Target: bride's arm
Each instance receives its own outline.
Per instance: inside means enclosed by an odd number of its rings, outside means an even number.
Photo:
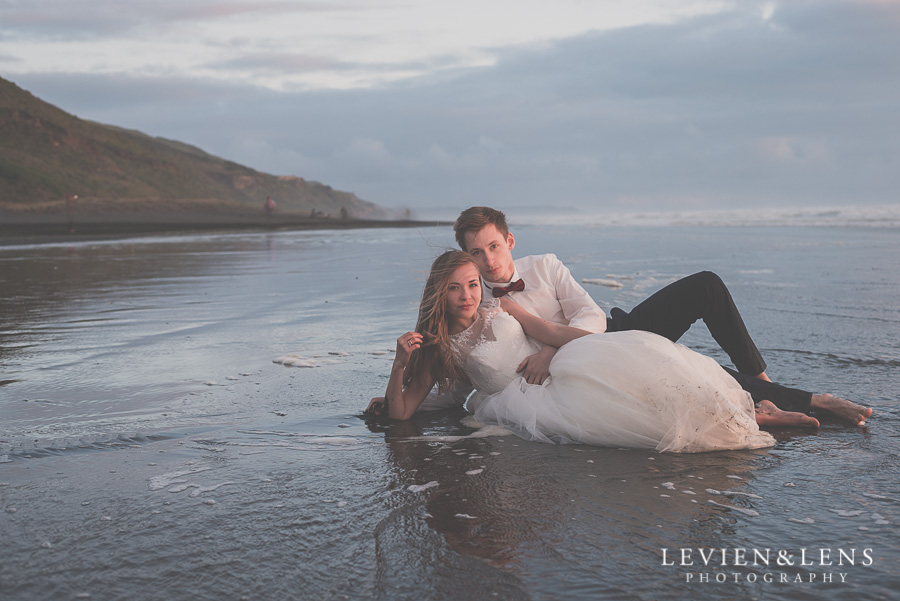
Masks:
[[[427,396],[435,383],[425,378],[424,380],[414,378],[410,386],[403,388],[404,373],[408,365],[412,353],[420,348],[423,340],[422,335],[416,332],[408,332],[397,339],[397,347],[385,396],[388,407],[388,418],[403,420],[409,420]]]
[[[528,312],[508,297],[502,297],[500,301],[502,309],[514,317],[521,325],[527,335],[547,345],[559,347],[577,338],[591,334],[589,331],[554,323],[540,318]]]

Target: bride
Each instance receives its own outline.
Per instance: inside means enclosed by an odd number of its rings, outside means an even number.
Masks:
[[[529,313],[507,297],[483,305],[479,270],[470,255],[461,251],[448,251],[435,260],[423,293],[416,330],[400,336],[385,396],[389,418],[409,419],[436,383],[440,390],[447,390],[455,380],[467,381],[488,395],[472,409],[479,422],[499,424],[526,439],[548,442],[574,442],[606,446],[648,448],[671,452],[696,452],[769,447],[776,443],[770,434],[759,430],[751,397],[713,360],[655,334],[639,331],[596,334],[543,320]],[[515,372],[522,359],[538,350],[533,340],[560,348],[550,365],[551,378],[542,385],[530,385]]]

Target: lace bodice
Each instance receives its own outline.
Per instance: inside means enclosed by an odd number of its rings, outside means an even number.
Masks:
[[[486,302],[480,307],[475,322],[464,331],[451,337],[451,346],[456,357],[472,384],[477,390],[490,394],[501,391],[518,376],[516,369],[525,358],[539,350],[539,345],[527,338],[519,323],[510,315],[501,310],[498,300],[493,299]]]

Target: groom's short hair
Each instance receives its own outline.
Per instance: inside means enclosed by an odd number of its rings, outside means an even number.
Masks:
[[[501,233],[505,238],[509,232],[504,212],[488,207],[479,206],[481,207],[471,207],[461,212],[454,225],[455,238],[459,246],[462,250],[467,251],[465,240],[466,233],[477,233],[485,227],[489,225],[494,225],[500,234]]]

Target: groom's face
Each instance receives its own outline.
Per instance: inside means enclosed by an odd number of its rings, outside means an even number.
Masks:
[[[494,225],[490,224],[477,232],[465,234],[466,250],[475,260],[479,268],[481,275],[486,281],[504,283],[511,280],[515,272],[511,251],[515,245],[515,240],[510,232],[504,236]]]

